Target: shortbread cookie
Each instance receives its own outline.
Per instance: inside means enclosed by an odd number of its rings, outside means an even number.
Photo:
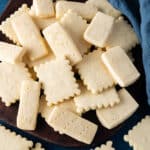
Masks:
[[[38,112],[39,106],[40,88],[40,83],[33,80],[24,80],[21,85],[20,100],[18,113],[17,118],[17,127],[24,130],[35,130],[36,126]]]
[[[119,46],[123,48],[126,52],[130,50],[134,47],[139,43],[137,36],[134,31],[132,27],[128,24],[129,23],[122,18],[119,18],[119,19],[115,21],[112,31],[107,41],[106,46],[106,47],[110,48],[115,46]]]
[[[93,140],[97,130],[97,125],[87,120],[82,118],[75,114],[70,111],[64,109],[60,109],[56,107],[55,107],[50,116],[49,117],[48,121],[49,125],[53,127],[55,131],[57,131],[62,134],[65,134],[81,142],[88,144],[90,144]]]
[[[33,5],[35,12],[36,16],[43,18],[46,18],[54,16],[55,14],[53,3],[53,1],[51,0],[33,0]]]
[[[22,60],[22,58],[25,53],[25,49],[22,48],[22,47],[11,44],[5,42],[1,42],[0,40],[0,61],[4,61],[5,62],[14,64],[15,63],[20,63]]]
[[[79,50],[81,54],[82,55],[83,55],[88,52],[88,51],[91,46],[90,44],[83,39],[83,34],[88,26],[87,21],[83,19],[82,18],[82,17],[78,15],[78,14],[70,10],[68,12],[64,14],[65,15],[61,18],[60,22],[62,25],[72,38],[73,40],[76,44],[79,49]],[[76,23],[78,23],[79,28],[76,27]]]
[[[91,92],[94,93],[102,92],[103,90],[109,88],[107,87],[112,87],[114,83],[113,79],[110,74],[109,72],[101,60],[101,56],[103,52],[101,51],[103,50],[99,49],[92,52],[87,55],[84,56],[82,61],[78,64],[77,63],[77,68],[80,75],[84,83]]]
[[[112,143],[113,142],[109,141],[104,145],[104,144],[99,147],[97,147],[93,150],[116,150],[112,147]]]
[[[17,14],[20,13],[24,12],[28,12],[29,10],[28,6],[25,4],[24,4],[19,8],[18,9],[18,10],[12,14],[11,14],[9,18],[5,18],[7,19],[3,21],[2,22],[0,26],[0,31],[9,39],[13,41],[13,43],[18,44],[16,45],[20,45],[20,43],[16,34],[12,26],[11,21],[12,17]]]
[[[33,150],[45,150],[45,149],[41,147],[43,146],[39,143],[36,143],[34,148],[30,149]]]
[[[5,104],[6,106],[10,106],[11,104],[16,102],[20,97],[20,90],[22,81],[30,78],[30,76],[27,69],[25,68],[23,64],[10,64],[3,62],[1,63],[0,64],[0,86],[1,84],[0,97],[3,99],[1,99]]]
[[[91,43],[99,47],[103,47],[105,46],[110,34],[111,34],[113,28],[114,22],[114,18],[110,16],[100,12],[97,12],[97,13],[86,30],[84,34],[84,39],[90,43]]]
[[[90,4],[83,3],[79,2],[65,1],[59,1],[57,2],[56,3],[56,16],[57,18],[61,18],[69,9],[74,11],[78,13],[77,14],[81,16],[86,19],[92,19],[96,13],[97,12],[97,8]]]
[[[41,115],[46,121],[47,123],[48,119],[48,118],[52,111],[55,107],[55,105],[49,106],[48,107],[47,102],[44,95],[42,95],[40,102],[39,112]],[[66,109],[70,111],[79,115],[82,115],[79,113],[77,113],[76,107],[74,102],[73,99],[69,99],[69,100],[62,102],[58,104],[57,103],[57,107],[59,107],[59,109]]]
[[[88,0],[87,3],[94,5],[98,10],[106,14],[107,14],[116,18],[120,16],[121,14],[121,12],[113,7],[108,1],[109,0]]]
[[[102,54],[102,60],[110,72],[113,77],[116,81],[121,87],[126,87],[130,85],[136,81],[139,78],[140,74],[132,62],[129,58],[127,54],[125,52],[121,47],[117,46],[110,49],[106,49],[108,50]]]
[[[63,57],[67,57],[71,62],[73,65],[81,61],[82,59],[81,55],[75,43],[69,35],[64,29],[61,24],[57,22],[58,23],[55,23],[51,25],[45,29],[44,28],[43,33],[49,45],[57,58]]]
[[[1,140],[0,149],[3,150],[27,150],[29,149],[33,146],[33,142],[32,141],[28,141],[27,139],[20,136],[21,135],[16,135],[16,133],[15,132],[11,132],[11,131],[7,129],[3,126],[0,125],[0,142]]]
[[[28,57],[29,57],[31,61],[34,61],[38,59],[47,55],[48,53],[46,46],[42,37],[40,33],[40,32],[30,16],[27,13],[23,12],[22,13],[18,15],[19,14],[14,15],[11,21],[13,28],[17,36],[19,41],[23,47],[27,50]],[[19,23],[19,27],[18,25]]]
[[[146,116],[144,119],[135,126],[133,127],[134,128],[127,133],[129,134],[124,136],[124,140],[127,142],[129,142],[130,146],[131,146],[135,149],[133,150],[148,150],[150,147],[150,133],[149,135],[150,131],[150,116]]]
[[[71,66],[69,65],[69,61],[64,59],[58,59],[51,61],[41,65],[37,67],[35,67],[35,70],[39,79],[42,84],[46,97],[47,102],[48,100],[48,105],[57,104],[58,102],[62,102],[62,101],[74,96],[75,94],[79,94],[80,92],[80,91],[76,82],[72,71],[71,70]]]
[[[77,107],[77,111],[80,113],[81,113],[91,110],[96,110],[94,109],[105,107],[105,108],[111,106],[111,107],[120,102],[120,99],[115,89],[116,88],[111,88],[102,92],[103,93],[97,94],[93,94],[89,91],[82,85],[80,86],[81,92],[81,94],[80,95],[75,97],[74,100]]]
[[[111,108],[97,109],[96,113],[99,120],[102,124],[102,125],[108,129],[111,129],[117,126],[121,123],[123,122],[131,116],[137,109],[139,105],[137,103],[134,99],[125,89],[121,89],[118,93],[120,98],[120,103]]]

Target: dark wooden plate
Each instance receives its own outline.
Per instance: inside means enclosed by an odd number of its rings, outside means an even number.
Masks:
[[[41,117],[39,115],[38,120],[38,122],[36,130],[32,132],[26,132],[28,133],[35,136],[40,138],[48,142],[56,144],[67,147],[79,147],[86,146],[86,145],[75,140],[65,135],[60,135],[47,125]],[[144,71],[143,70],[141,54],[141,50],[140,46],[137,46],[133,51],[136,59],[135,63],[138,69],[141,73],[142,75],[140,79],[132,86],[128,88],[129,91],[134,97],[140,105],[140,107],[138,111],[139,113],[144,114],[146,110],[149,110],[146,100],[145,83]],[[97,119],[94,110],[93,112],[91,111],[84,115],[85,118],[94,122],[99,125],[99,128],[94,140],[91,146],[93,146],[97,145],[105,140],[106,140],[111,136],[115,134],[127,121],[113,130],[108,130],[103,127],[102,126]],[[18,107],[18,103],[13,105],[10,107],[5,107],[5,106],[1,101],[0,104],[0,120],[1,120],[15,127],[16,127],[16,118]],[[26,3],[30,6],[32,2],[32,0],[10,0],[5,10],[1,16],[0,17],[0,22],[1,22],[17,9],[21,4]],[[0,41],[4,41],[11,42],[3,35],[0,31]]]

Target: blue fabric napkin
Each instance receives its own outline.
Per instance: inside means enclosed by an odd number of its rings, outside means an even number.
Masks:
[[[150,104],[150,17],[149,13],[150,9],[150,0],[109,0],[112,5],[116,8],[120,10],[124,15],[128,17],[128,18],[132,24],[142,46],[142,52],[143,62],[146,78],[146,85],[148,100],[149,106]]]

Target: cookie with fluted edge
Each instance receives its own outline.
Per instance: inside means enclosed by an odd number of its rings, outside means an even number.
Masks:
[[[113,7],[108,1],[109,0],[87,0],[89,1],[85,2],[93,5],[100,11],[111,16],[115,17],[116,18],[120,16],[121,14],[121,12]]]
[[[3,99],[1,99],[5,104],[6,106],[10,106],[11,104],[16,102],[20,97],[20,92],[21,84],[23,80],[30,79],[30,74],[29,74],[27,69],[24,64],[10,64],[3,62],[1,63],[0,64],[0,83],[1,87],[0,92],[0,97]]]
[[[119,19],[115,20],[114,25],[112,29],[112,31],[106,43],[106,47],[109,48],[117,46],[120,46],[121,47],[127,52],[131,50],[138,44],[139,44],[139,41],[137,36],[130,24],[125,20],[123,19],[125,18],[120,17]]]
[[[112,141],[109,141],[105,144],[103,144],[99,147],[97,147],[93,150],[115,150],[112,146],[113,142],[112,144]]]
[[[83,3],[81,2],[65,1],[60,1],[56,2],[56,18],[61,18],[69,9],[74,11],[78,13],[77,14],[83,17],[84,18],[89,20],[93,18],[97,11],[97,8],[90,4]]]
[[[149,135],[150,131],[150,116],[147,116],[144,118],[136,125],[129,131],[127,135],[124,136],[124,140],[129,143],[129,145],[133,147],[134,150],[148,150],[150,147],[150,133]]]
[[[78,68],[78,73],[80,74],[81,78],[86,86],[87,86],[87,89],[91,91],[93,93],[97,93],[101,92],[106,89],[113,86],[114,82],[112,77],[111,75],[103,63],[101,59],[101,57],[102,53],[103,53],[101,49],[98,49],[86,55],[84,55],[83,59],[80,63],[76,65],[77,70]]]
[[[0,125],[0,142],[1,140],[0,149],[3,150],[11,150],[9,149],[18,150],[25,150],[29,149],[33,146],[33,142],[28,140],[27,139],[22,137],[19,135],[18,135],[14,132],[10,131],[10,130],[5,128],[4,126]]]
[[[46,96],[46,100],[48,101],[48,105],[56,104],[59,102],[61,102],[70,98],[77,94],[80,94],[80,90],[78,89],[78,85],[76,82],[76,80],[72,71],[72,67],[69,65],[69,61],[65,59],[56,59],[51,61],[34,68],[38,78],[39,78],[39,80],[42,84],[43,89]]]
[[[89,91],[84,86],[80,84],[80,86],[81,94],[78,96],[74,97],[75,105],[76,103],[77,110],[79,113],[83,113],[90,110],[94,110],[98,108],[100,109],[101,108],[113,107],[114,105],[119,103],[120,101],[120,99],[115,88],[113,87],[106,90],[98,94],[93,94]]]

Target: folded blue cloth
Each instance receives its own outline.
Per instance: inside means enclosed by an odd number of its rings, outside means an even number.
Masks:
[[[142,52],[143,62],[146,78],[146,85],[148,100],[149,106],[150,104],[150,17],[149,13],[150,9],[150,0],[109,0],[109,1],[114,7],[118,9],[126,16],[127,16],[134,28],[135,32],[136,32],[142,47]]]

